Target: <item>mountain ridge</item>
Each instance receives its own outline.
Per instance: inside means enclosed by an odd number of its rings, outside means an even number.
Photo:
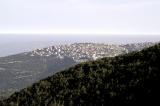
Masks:
[[[138,52],[134,52],[124,55],[99,59],[95,61],[86,62],[82,63],[49,77],[38,82],[29,87],[24,89],[19,92],[15,93],[9,98],[3,101],[2,106],[6,104],[10,106],[17,104],[23,106],[33,105],[38,105],[42,106],[46,105],[50,106],[63,105],[67,106],[84,105],[82,106],[105,105],[118,106],[122,105],[126,106],[131,105],[129,106],[142,105],[155,105],[159,104],[159,100],[157,97],[160,93],[158,84],[160,81],[160,65],[159,67],[160,59],[160,44],[156,45]]]
[[[107,44],[87,43],[76,43],[67,45],[63,45],[51,46],[46,48],[40,49],[35,50],[31,52],[27,52],[15,55],[0,58],[0,78],[1,82],[0,87],[0,96],[7,95],[11,94],[12,92],[17,91],[32,84],[33,83],[39,80],[49,76],[59,71],[72,66],[81,62],[95,60],[99,58],[108,57],[113,57],[117,55],[123,54],[134,51],[140,50],[144,48],[146,48],[153,45],[155,43],[149,43],[145,42],[147,43],[142,43],[123,45],[116,45],[112,44],[112,45]]]

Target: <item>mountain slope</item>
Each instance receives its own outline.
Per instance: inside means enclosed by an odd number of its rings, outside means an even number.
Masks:
[[[139,43],[123,45],[104,44],[92,43],[78,43],[67,45],[61,45],[53,46],[41,49],[38,49],[33,51],[5,57],[0,58],[0,82],[1,80],[0,87],[0,98],[3,97],[7,97],[14,92],[26,87],[34,83],[39,80],[47,77],[59,71],[70,67],[81,62],[93,60],[95,60],[99,58],[108,57],[113,57],[117,55],[123,54],[134,51],[141,50],[150,46],[154,44],[155,43],[149,43],[145,42],[147,43]]]
[[[160,105],[159,101],[160,89],[159,85],[160,81],[160,44],[154,46],[139,52],[135,52],[113,58],[105,58],[94,61],[82,63],[54,75],[38,82],[27,88],[22,90],[19,92],[15,93],[9,98],[3,101],[2,105],[8,105],[12,106],[16,105],[25,106],[31,105],[30,106],[40,105],[41,106],[52,106],[56,105],[75,106],[102,106],[106,105],[113,106],[122,106],[151,105]]]

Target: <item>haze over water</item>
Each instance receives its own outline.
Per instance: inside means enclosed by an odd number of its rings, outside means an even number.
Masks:
[[[51,34],[49,35],[35,34],[37,35],[31,34],[20,34],[22,35],[16,34],[1,34],[0,37],[1,42],[0,43],[0,49],[1,47],[0,53],[0,57],[11,55],[24,52],[30,51],[38,48],[42,48],[50,46],[62,44],[81,43],[96,43],[115,44],[123,44],[132,43],[151,42],[156,42],[160,41],[160,36],[156,35],[145,35],[147,36],[141,35],[82,35],[78,34],[72,35],[55,35]]]

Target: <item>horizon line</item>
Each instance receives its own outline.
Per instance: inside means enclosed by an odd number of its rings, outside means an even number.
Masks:
[[[149,32],[145,31],[141,32],[131,31],[133,32],[129,31],[108,31],[103,29],[83,30],[71,29],[73,30],[69,29],[62,30],[58,29],[59,30],[55,29],[57,30],[0,30],[0,34],[13,34],[18,35],[23,34],[23,35],[27,34],[38,35],[45,35],[43,34],[50,35],[142,35],[140,36],[145,35],[143,36],[150,35],[155,35],[153,36],[157,35],[156,36],[158,35],[159,37],[160,33],[160,32]]]

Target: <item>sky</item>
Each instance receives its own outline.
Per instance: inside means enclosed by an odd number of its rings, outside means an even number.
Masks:
[[[40,48],[53,45],[55,44],[81,42],[87,42],[110,43],[127,43],[160,41],[160,0],[0,0],[0,57],[3,56],[9,55],[32,50],[36,48]]]
[[[0,0],[0,34],[58,34],[99,34],[103,35],[108,34],[123,35],[133,36],[142,34],[145,35],[160,35],[160,29],[160,1],[158,0]]]

